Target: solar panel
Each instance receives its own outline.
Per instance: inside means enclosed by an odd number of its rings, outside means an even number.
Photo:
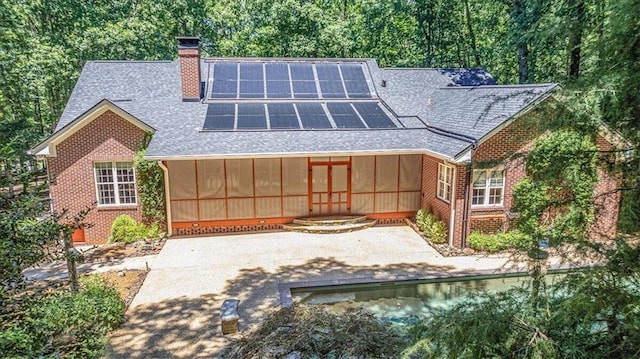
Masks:
[[[227,80],[237,80],[237,63],[233,62],[219,62],[214,64],[214,79]]]
[[[362,66],[360,64],[344,63],[340,65],[340,69],[342,74],[342,78],[346,81],[351,81],[366,82],[366,79],[364,75]]]
[[[267,98],[291,98],[291,90],[289,81],[272,80],[267,80]]]
[[[213,81],[212,93],[212,97],[217,98],[237,98],[237,81],[233,80],[217,80],[217,79]]]
[[[233,130],[234,126],[235,118],[235,103],[215,103],[213,104],[209,104],[207,108],[207,112],[203,129],[208,130]]]
[[[212,98],[237,98],[237,63],[233,62],[220,62],[214,64],[214,79],[212,89]]]
[[[365,126],[358,116],[358,115],[353,108],[350,103],[336,102],[327,102],[327,107],[335,123],[338,128],[364,128]]]
[[[350,98],[370,98],[371,96],[367,82],[364,74],[362,65],[358,64],[346,63],[344,64],[340,64],[341,73],[344,80],[345,86],[347,93]]]
[[[264,98],[264,83],[261,79],[260,81],[246,80],[242,81],[241,79],[240,84],[240,98]]]
[[[313,71],[313,67],[311,63],[290,63],[289,65],[291,73],[291,81],[314,81],[315,77]]]
[[[338,68],[338,64],[334,63],[316,63],[316,70],[318,77],[320,81],[326,80],[331,81],[342,81]]]
[[[267,81],[289,81],[289,69],[288,64],[284,63],[265,63],[265,72]]]
[[[397,127],[393,122],[387,115],[380,106],[377,102],[362,102],[358,103],[353,103],[353,105],[364,121],[365,121],[369,128],[390,128]]]
[[[245,63],[240,63],[240,80],[247,80],[260,81],[264,80],[263,67],[262,63],[249,62]]]
[[[238,108],[237,129],[267,129],[267,124],[264,106],[262,103],[238,103]]]
[[[299,129],[300,127],[298,120],[298,118],[292,103],[268,103],[267,106],[269,114],[270,128],[273,129]]]
[[[331,124],[321,104],[317,103],[297,103],[296,106],[299,114],[300,120],[304,129],[315,129],[332,128]]]
[[[315,81],[292,81],[293,90],[294,98],[318,98],[318,94]]]
[[[319,81],[323,99],[324,98],[346,98],[345,92],[343,86],[342,81]]]

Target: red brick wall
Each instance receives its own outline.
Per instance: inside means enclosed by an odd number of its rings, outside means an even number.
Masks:
[[[423,154],[422,189],[422,200],[421,207],[426,208],[437,217],[443,221],[449,227],[450,213],[450,204],[438,198],[437,197],[438,171],[438,165],[444,161]]]
[[[477,230],[489,233],[499,231],[506,231],[509,227],[509,211],[513,204],[513,187],[526,176],[525,164],[523,155],[530,151],[535,143],[535,139],[547,131],[531,113],[518,119],[499,131],[477,148],[473,158],[475,168],[497,165],[503,163],[505,170],[505,184],[503,205],[496,207],[471,207],[471,214],[470,231]],[[591,238],[595,239],[610,238],[616,235],[616,227],[619,208],[620,194],[614,191],[618,185],[618,181],[603,170],[599,170],[600,180],[594,192],[596,211],[596,220],[590,231]],[[596,143],[600,149],[609,150],[613,148],[611,144],[598,135]],[[456,228],[460,226],[456,218]],[[456,238],[461,231],[456,231]]]
[[[180,60],[181,80],[183,99],[200,99],[200,62],[199,49],[195,48],[179,48],[178,53]]]
[[[467,165],[456,165],[456,170],[455,209],[453,244],[456,247],[461,247],[464,229],[464,222],[463,222],[465,207],[465,198],[467,175]],[[467,228],[465,233],[469,234],[469,228]]]
[[[48,158],[48,165],[50,176],[53,180],[50,189],[55,211],[69,210],[69,214],[73,215],[97,201],[93,164],[97,161],[133,161],[136,152],[141,146],[145,135],[144,131],[112,112],[107,111],[59,144],[56,149],[57,157]],[[119,207],[95,207],[84,221],[94,226],[85,230],[85,238],[88,243],[105,243],[108,238],[111,224],[116,217],[121,214],[129,214],[137,220],[141,219],[141,212],[139,206],[123,206]]]

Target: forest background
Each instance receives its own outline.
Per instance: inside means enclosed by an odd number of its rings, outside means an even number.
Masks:
[[[75,0],[0,0],[0,163],[0,169],[16,168],[17,164],[28,162],[26,151],[52,132],[85,62],[92,60],[171,60],[177,57],[175,36],[200,36],[205,56],[310,57],[358,57],[375,58],[381,67],[483,67],[493,74],[499,84],[557,82],[577,101],[584,101],[592,114],[623,134],[635,147],[640,141],[640,0],[245,0]],[[638,187],[640,157],[637,150],[626,164],[620,228],[628,233],[640,230],[640,191]]]

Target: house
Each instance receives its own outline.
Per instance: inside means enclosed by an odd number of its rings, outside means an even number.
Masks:
[[[164,170],[169,234],[180,235],[276,229],[298,217],[362,213],[383,223],[399,223],[425,206],[447,224],[450,245],[465,246],[466,236],[473,230],[494,231],[508,229],[513,186],[525,176],[523,159],[513,155],[527,150],[546,127],[534,115],[542,102],[551,101],[557,84],[497,85],[491,75],[480,69],[379,68],[374,59],[200,58],[198,38],[179,38],[178,61],[90,61],[85,66],[53,134],[31,151],[47,159],[53,208],[77,211],[95,202],[97,207],[86,220],[95,225],[78,234],[77,239],[96,244],[107,239],[112,221],[123,212],[139,220],[141,215],[132,160],[136,151],[150,138],[145,159],[157,161]],[[604,236],[615,235],[619,196],[614,190],[617,181],[602,170],[597,194],[608,210],[599,214],[598,231]],[[613,142],[611,133],[604,131],[598,140],[605,146]]]

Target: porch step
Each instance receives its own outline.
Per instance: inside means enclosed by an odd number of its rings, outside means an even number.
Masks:
[[[322,234],[350,232],[367,228],[374,226],[378,222],[375,220],[368,220],[364,220],[354,223],[326,224],[317,224],[313,225],[307,224],[300,224],[294,223],[282,225],[282,228],[286,230],[307,233],[318,233]]]
[[[308,225],[312,226],[317,225],[336,225],[363,222],[367,220],[366,216],[325,216],[321,217],[311,217],[294,219],[293,224]]]

